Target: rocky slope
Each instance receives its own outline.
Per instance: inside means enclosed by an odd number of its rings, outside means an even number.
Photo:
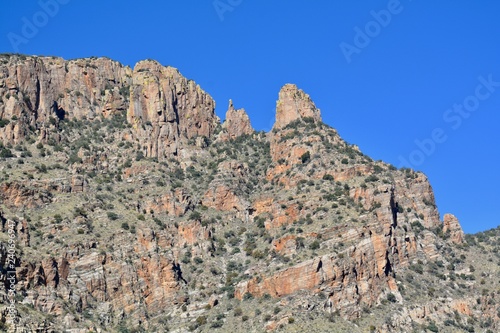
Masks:
[[[0,246],[3,287],[0,296],[5,305],[9,300],[8,234],[15,234],[16,314],[12,323],[4,306],[0,313],[2,329],[20,332],[124,332],[247,331],[376,332],[496,332],[500,327],[498,310],[499,240],[497,231],[474,236],[464,235],[457,219],[449,213],[440,220],[431,186],[424,174],[373,160],[342,139],[336,130],[322,122],[320,111],[308,95],[294,85],[286,84],[278,94],[275,125],[270,133],[255,132],[244,109],[235,109],[231,100],[223,124],[219,123],[213,99],[192,81],[183,77],[176,69],[148,60],[139,62],[133,70],[107,58],[91,58],[66,61],[60,58],[0,55],[0,219],[2,223]]]

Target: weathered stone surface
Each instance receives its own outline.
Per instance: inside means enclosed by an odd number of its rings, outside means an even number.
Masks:
[[[192,81],[183,77],[176,68],[165,67],[154,61],[145,60],[137,63],[134,69],[132,83],[130,90],[130,104],[127,114],[127,118],[134,128],[142,146],[146,147],[144,152],[146,156],[162,159],[168,157],[177,155],[181,144],[186,143],[188,139],[202,136],[211,137],[220,119],[215,115],[215,103],[211,97]]]
[[[257,296],[261,296],[267,293],[274,297],[280,297],[292,294],[302,290],[314,290],[318,288],[329,293],[329,300],[333,308],[339,311],[348,318],[354,318],[359,316],[360,304],[372,305],[377,301],[379,294],[385,290],[398,293],[398,289],[393,276],[392,257],[391,250],[392,246],[387,243],[387,237],[372,232],[371,238],[361,238],[357,245],[345,251],[340,255],[331,254],[311,259],[267,277],[260,277],[239,283],[234,294],[238,299],[248,292]]]
[[[51,193],[43,189],[16,181],[17,182],[12,182],[4,183],[0,185],[0,197],[5,205],[16,207],[23,207],[32,208],[39,207],[47,203],[51,202],[52,198]]]
[[[451,241],[456,244],[460,244],[464,242],[464,234],[462,229],[457,218],[454,215],[450,214],[445,214],[443,218],[443,233],[447,234],[448,233],[449,233]]]
[[[202,203],[205,206],[219,210],[224,211],[229,211],[233,210],[239,212],[244,211],[248,209],[248,203],[244,200],[235,195],[235,193],[228,187],[224,185],[221,185],[216,187],[210,188],[208,190],[205,194]]]
[[[127,112],[127,119],[134,129],[134,134],[140,141],[146,156],[162,158],[178,154],[179,148],[191,138],[212,136],[215,128],[220,122],[214,112],[215,103],[211,97],[192,81],[185,78],[174,68],[161,66],[158,62],[148,60],[137,63],[133,71],[129,68],[107,58],[94,58],[70,60],[54,57],[28,57],[24,60],[18,56],[10,56],[7,63],[0,62],[0,99],[0,119],[6,119],[10,122],[0,129],[0,139],[5,142],[20,143],[32,127],[38,131],[40,140],[45,142],[51,138],[58,142],[59,136],[52,137],[46,129],[56,126],[60,119],[93,119],[100,115],[107,117],[113,114]],[[249,128],[242,128],[242,133],[246,133]]]
[[[9,119],[10,123],[0,130],[0,138],[5,142],[19,143],[28,132],[30,126],[37,129],[51,126],[51,119],[80,119],[84,117],[93,118],[101,114],[105,116],[125,109],[127,93],[120,94],[120,89],[125,89],[130,85],[132,73],[131,69],[107,58],[96,58],[78,59],[66,61],[57,57],[27,57],[23,60],[22,56],[10,55],[6,63],[0,62],[0,81],[5,82],[0,87],[0,98],[4,101],[0,105],[0,119]]]
[[[244,109],[235,109],[232,101],[230,99],[228,109],[226,113],[226,118],[222,126],[224,131],[221,135],[221,140],[225,141],[234,139],[242,135],[246,135],[253,134],[254,130],[251,125],[250,120]]]
[[[190,208],[193,208],[193,202],[191,197],[185,189],[181,188],[176,189],[165,193],[146,202],[145,207],[146,211],[152,210],[157,213],[168,213],[169,215],[180,216],[184,215]]]
[[[272,129],[279,129],[298,119],[309,118],[316,122],[321,122],[321,118],[320,111],[315,105],[308,94],[297,88],[297,86],[293,84],[286,84],[281,89],[279,93],[279,98],[276,107],[276,121]]]
[[[74,192],[84,192],[86,189],[87,185],[87,181],[81,176],[73,176],[71,180],[71,191]]]
[[[0,223],[0,268],[6,269],[8,227],[13,223],[16,240],[16,273],[18,294],[23,296],[17,331],[76,332],[119,330],[121,325],[140,331],[209,330],[220,325],[230,332],[236,329],[316,331],[303,325],[315,320],[327,325],[324,315],[340,326],[355,327],[348,320],[374,315],[355,322],[365,332],[372,323],[378,332],[411,332],[434,321],[442,326],[450,317],[458,324],[498,330],[496,262],[489,252],[495,245],[494,233],[484,233],[466,248],[458,219],[447,213],[441,225],[433,191],[425,174],[372,161],[355,146],[346,143],[333,128],[321,122],[321,116],[309,96],[291,84],[283,87],[279,95],[275,125],[271,134],[254,133],[244,109],[236,110],[231,101],[220,133],[215,137],[219,124],[211,97],[176,70],[153,61],[139,61],[134,70],[107,59],[85,59],[66,61],[59,58],[10,56],[0,56],[0,118],[10,120],[1,122],[0,138],[16,156],[0,162]],[[235,304],[231,296],[246,299],[241,308],[261,303],[267,317],[252,314],[246,319],[231,314],[216,320]],[[247,293],[269,299],[247,300]],[[60,123],[62,116],[79,122]],[[6,293],[0,289],[0,300],[6,303]],[[95,119],[119,115],[102,121]],[[0,323],[6,314],[0,311]]]

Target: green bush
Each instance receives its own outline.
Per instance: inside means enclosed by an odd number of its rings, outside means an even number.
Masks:
[[[118,214],[117,214],[113,212],[107,212],[107,217],[111,220],[117,220],[119,218]]]
[[[196,211],[194,211],[190,214],[189,219],[197,221],[200,221],[202,217],[200,213]]]
[[[194,260],[195,263],[197,264],[201,264],[203,263],[203,259],[199,257],[195,257]]]
[[[196,322],[198,326],[205,325],[207,322],[207,317],[205,316],[199,316],[196,320]]]
[[[10,149],[3,147],[5,146],[0,146],[0,158],[10,158],[14,156],[11,151]]]
[[[244,294],[243,299],[244,300],[249,300],[253,298],[253,295],[250,293],[248,292]]]
[[[61,223],[63,219],[61,215],[59,214],[55,214],[54,217],[54,222],[57,223]]]
[[[436,332],[435,333],[439,332],[439,330],[435,323],[433,322],[431,322],[427,327],[428,330],[432,332]]]
[[[316,240],[312,242],[309,246],[310,249],[312,250],[316,250],[320,248],[320,243]]]
[[[301,155],[301,160],[303,164],[308,162],[309,160],[310,162],[310,152],[308,151],[306,152],[305,153]]]
[[[324,180],[333,181],[334,179],[334,177],[333,176],[329,174],[325,174],[322,179]]]
[[[5,119],[0,119],[0,128],[2,128],[9,124],[10,122],[9,120]]]
[[[143,152],[140,151],[136,153],[135,161],[136,159],[136,161],[140,161],[140,160],[144,159],[145,156],[144,156]]]

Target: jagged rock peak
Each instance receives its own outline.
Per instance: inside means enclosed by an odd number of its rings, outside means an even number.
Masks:
[[[280,90],[276,108],[276,121],[272,129],[279,129],[298,119],[311,118],[315,121],[321,122],[321,117],[320,110],[315,105],[310,96],[293,84],[286,84]]]
[[[134,67],[134,71],[135,73],[140,72],[150,71],[155,72],[160,72],[170,74],[171,76],[175,75],[176,76],[182,76],[178,69],[170,66],[163,66],[162,64],[155,60],[151,59],[144,59],[146,60],[141,60],[136,63]]]
[[[460,244],[464,242],[465,236],[460,224],[458,220],[454,215],[450,214],[445,214],[443,218],[443,233],[445,234],[449,233],[450,238],[453,243]]]
[[[138,62],[135,66],[130,89],[130,101],[127,113],[127,121],[136,129],[136,133],[142,146],[146,147],[143,153],[148,157],[156,157],[160,159],[176,154],[189,139],[199,137],[211,138],[215,129],[220,123],[219,119],[215,114],[215,102],[210,95],[201,89],[195,82],[184,77],[176,68],[163,66],[155,60],[146,60]]]
[[[247,114],[243,108],[239,109],[235,109],[232,100],[229,100],[229,104],[228,109],[226,113],[226,118],[222,126],[226,133],[223,140],[227,140],[234,139],[242,135],[246,134],[250,134],[254,132],[254,129],[252,128],[250,120]]]

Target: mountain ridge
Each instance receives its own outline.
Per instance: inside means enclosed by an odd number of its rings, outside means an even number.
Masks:
[[[49,331],[122,331],[130,329],[141,331],[205,331],[216,329],[296,330],[305,325],[319,332],[338,327],[358,327],[360,331],[397,332],[436,328],[442,332],[499,326],[494,307],[498,294],[484,288],[498,288],[497,281],[477,282],[481,277],[496,276],[493,261],[480,260],[484,265],[476,271],[465,265],[483,250],[466,238],[455,216],[446,213],[441,222],[430,183],[424,174],[373,160],[340,138],[336,130],[321,122],[321,115],[310,96],[291,83],[280,89],[276,106],[276,121],[270,133],[255,132],[244,109],[235,109],[231,100],[223,124],[215,113],[215,101],[193,81],[183,77],[178,70],[148,59],[137,63],[133,69],[106,58],[88,58],[65,61],[61,58],[0,55],[0,137],[2,141],[0,212],[3,236],[8,235],[7,225],[14,224],[17,238],[16,267],[19,312],[10,328]],[[488,256],[497,256],[495,236],[488,237]],[[6,323],[7,314],[2,312],[1,322]],[[7,251],[2,237],[2,254]],[[384,318],[371,318],[385,312]]]

